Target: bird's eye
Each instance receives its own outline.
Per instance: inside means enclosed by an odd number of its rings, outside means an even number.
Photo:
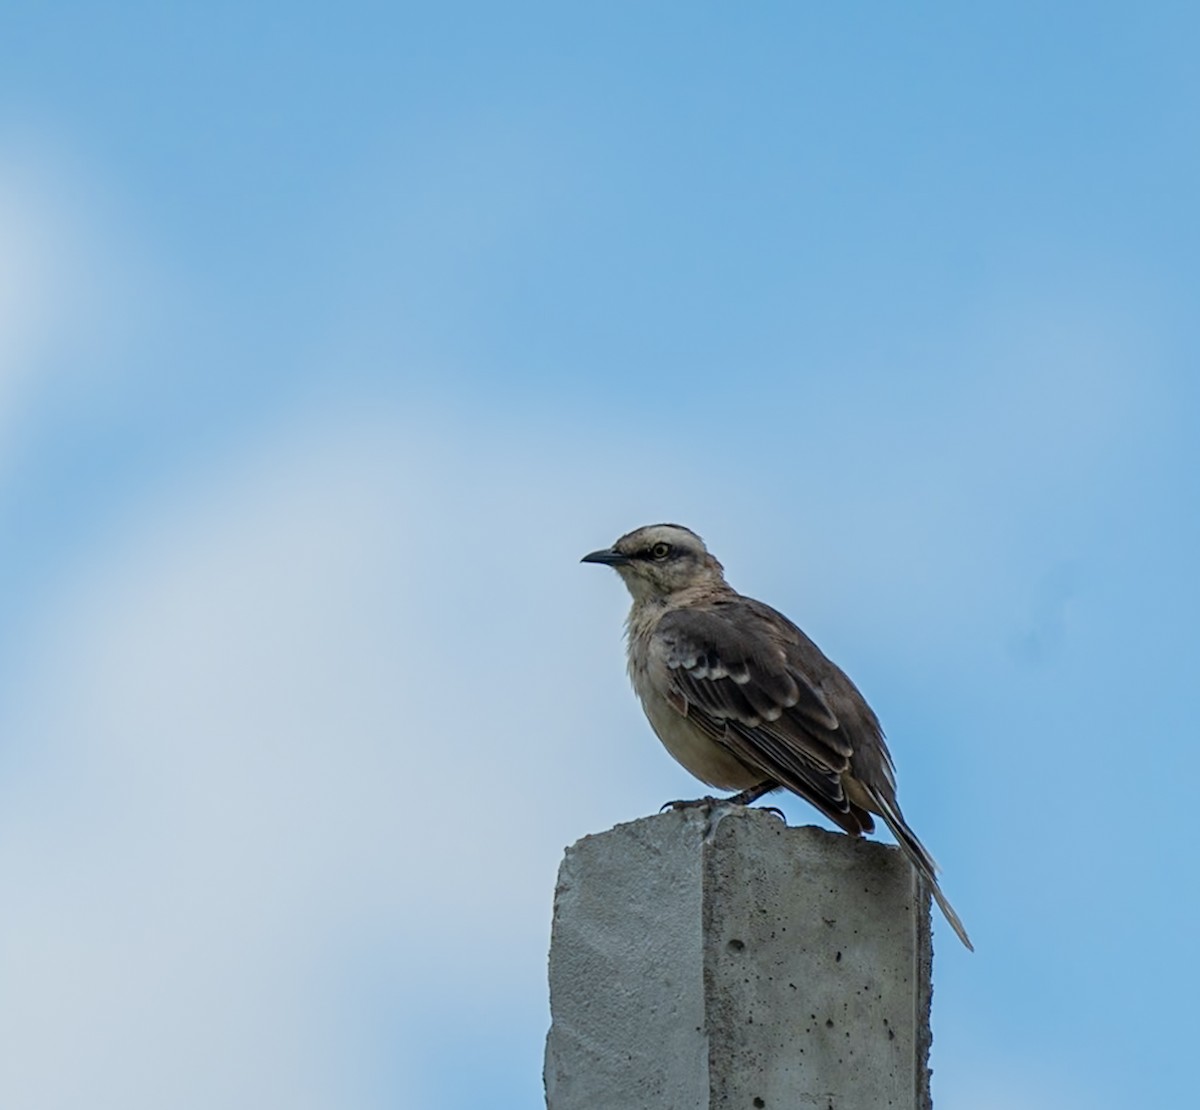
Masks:
[[[669,554],[671,549],[669,544],[662,542],[658,542],[652,546],[651,551],[652,556],[656,559],[665,559]]]

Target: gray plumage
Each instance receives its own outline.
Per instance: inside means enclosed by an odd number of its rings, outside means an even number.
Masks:
[[[652,727],[671,755],[695,776],[712,787],[738,791],[747,801],[782,786],[805,799],[846,832],[856,836],[874,830],[873,814],[881,817],[931,890],[948,922],[968,949],[973,947],[958,917],[938,886],[935,862],[905,820],[896,799],[895,770],[878,719],[852,681],[789,619],[765,604],[740,595],[725,582],[723,568],[693,531],[678,525],[660,524],[640,528],[620,538],[612,547],[586,555],[582,561],[613,566],[634,598],[627,622],[629,675]]]

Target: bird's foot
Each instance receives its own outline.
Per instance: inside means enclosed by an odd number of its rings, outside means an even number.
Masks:
[[[669,809],[677,811],[698,808],[710,809],[724,800],[712,796],[705,796],[701,798],[689,800],[679,799],[664,803],[660,808],[660,813]]]
[[[706,818],[704,841],[711,845],[720,821],[734,812],[740,812],[748,808],[748,802],[760,797],[765,791],[756,787],[725,799],[708,796],[692,800],[676,800],[665,803],[660,810],[685,811],[691,809],[698,809],[704,811]],[[786,817],[778,807],[764,806],[758,808],[765,812],[771,813],[786,824]]]

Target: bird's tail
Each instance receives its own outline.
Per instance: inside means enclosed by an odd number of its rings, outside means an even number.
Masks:
[[[974,952],[974,947],[959,917],[941,890],[937,877],[938,865],[904,819],[897,806],[883,798],[876,798],[879,804],[877,810],[900,846],[926,883],[945,918],[967,949]]]

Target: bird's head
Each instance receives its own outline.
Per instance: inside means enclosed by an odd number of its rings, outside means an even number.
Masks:
[[[723,584],[723,568],[696,533],[683,526],[663,523],[641,527],[624,535],[610,547],[585,555],[581,561],[611,566],[619,573],[635,601],[661,600],[694,587]]]

